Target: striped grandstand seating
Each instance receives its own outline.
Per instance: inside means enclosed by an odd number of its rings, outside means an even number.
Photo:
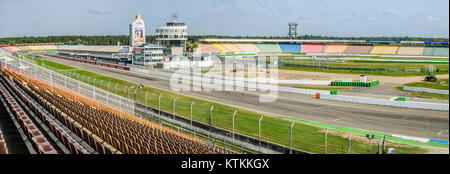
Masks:
[[[244,52],[255,52],[257,53],[262,52],[255,44],[234,44],[235,46]]]
[[[268,44],[265,43],[261,44],[256,44],[256,45],[262,52],[267,53],[281,53],[282,51],[279,45],[277,44]]]
[[[325,44],[302,44],[301,49],[302,49],[301,52],[304,53],[322,53],[323,50],[325,46]]]
[[[235,53],[243,51],[234,45],[230,43],[223,43],[225,44],[220,44],[222,47],[230,51],[231,52],[235,52]]]
[[[52,45],[42,45],[42,47],[41,45],[42,49],[47,50],[56,50],[57,49],[56,46]]]
[[[27,78],[28,74],[23,74],[14,69],[7,69],[8,73],[21,80],[15,82],[28,94],[65,126],[97,152],[101,154],[123,153],[128,154],[229,154],[236,153],[229,150],[216,146],[202,143],[197,139],[143,119],[107,105],[96,101],[89,97],[66,89],[62,87],[49,85],[45,80],[38,78]],[[71,141],[57,134],[58,138],[62,137],[61,143],[68,146],[72,150],[78,146],[70,145]],[[43,146],[38,149],[44,152],[51,151],[51,146]],[[5,92],[0,88],[3,96]],[[56,128],[49,128],[53,131]],[[24,79],[27,79],[25,83]],[[23,83],[18,82],[23,81]]]
[[[216,48],[220,50],[220,52],[226,53],[229,52],[233,52],[233,51],[226,49],[228,48],[223,47],[223,45],[221,44],[215,43],[211,44],[216,47]]]
[[[424,55],[427,56],[444,56],[448,57],[449,55],[449,47],[425,47]]]
[[[350,45],[345,49],[344,54],[369,54],[373,47],[372,45]]]
[[[397,52],[398,55],[414,55],[419,56],[424,54],[424,49],[425,49],[424,47],[414,46],[400,46]]]
[[[348,46],[349,45],[340,44],[338,45],[330,44],[326,46],[323,52],[329,54],[343,54],[345,50]]]
[[[10,52],[15,52],[19,49],[17,47],[13,46],[10,46],[6,47],[1,47],[4,49]]]
[[[27,47],[31,50],[43,50],[43,48],[41,46],[37,45],[32,45]]]
[[[396,55],[397,53],[397,49],[398,51],[399,46],[382,45],[375,45],[373,49],[371,50],[370,54],[379,55]]]
[[[198,48],[197,48],[200,52],[201,54],[216,53],[220,53],[221,51],[214,46],[210,44],[199,44]]]
[[[300,53],[301,49],[301,45],[299,44],[279,44],[280,47],[283,53]]]
[[[19,51],[25,51],[30,50],[32,49],[28,46],[20,46],[19,49]]]

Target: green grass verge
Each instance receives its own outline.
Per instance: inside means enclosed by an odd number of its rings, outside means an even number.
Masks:
[[[449,64],[448,60],[447,62],[442,61],[444,62],[430,62],[422,61],[424,62],[414,61],[382,61],[366,60],[352,60],[352,62],[359,63],[390,63],[388,64],[397,63],[403,64],[401,63],[414,64]]]
[[[417,87],[427,88],[443,90],[449,90],[449,79],[439,79],[435,82],[418,82],[405,84],[404,86]]]
[[[46,67],[46,68],[50,69],[67,70],[76,69],[73,67],[61,64],[56,63],[54,62],[41,59],[32,57],[30,56],[25,56],[25,58],[29,58],[27,59],[34,61],[37,65]]]
[[[169,112],[173,112],[173,102],[176,97],[176,114],[189,119],[190,117],[190,104],[195,101],[193,108],[193,119],[203,123],[208,124],[209,120],[209,108],[214,105],[212,124],[217,127],[229,130],[232,130],[232,116],[234,111],[237,111],[235,122],[235,132],[254,137],[258,137],[258,121],[261,115],[264,117],[261,122],[261,139],[283,145],[289,146],[290,126],[291,122],[285,119],[278,117],[237,108],[172,93],[148,87],[137,90],[136,99],[138,103],[147,104],[152,107],[158,108],[158,98],[161,94],[161,110]],[[293,148],[306,151],[313,153],[324,153],[324,128],[317,126],[302,123],[294,124],[293,131]],[[83,70],[77,70],[77,74],[65,71],[66,75],[73,78],[90,84],[121,96],[135,98],[125,89],[130,89],[131,86],[137,86],[138,84],[106,76]],[[347,153],[347,138],[334,134],[329,134],[327,138],[327,149],[328,153]],[[428,152],[424,149],[403,144],[391,145],[397,148],[397,153],[414,154],[418,154]],[[361,154],[374,153],[374,151],[369,152],[368,143],[354,140],[352,143],[352,153]],[[148,91],[148,97],[146,102],[146,94]],[[373,148],[377,148],[372,143]],[[117,94],[116,91],[116,84],[117,86]],[[94,78],[96,79],[94,84]],[[129,92],[134,93],[134,91]]]
[[[443,148],[449,148],[449,144],[440,143],[432,142],[427,142],[427,143],[411,140],[395,137],[389,134],[386,134],[378,132],[365,130],[349,128],[344,127],[325,124],[312,122],[305,121],[291,118],[284,118],[291,121],[295,121],[301,123],[317,126],[341,131],[359,135],[364,136],[368,134],[371,135],[375,135],[375,137],[382,138],[385,134],[386,136],[386,140],[396,143],[408,144],[412,145],[421,146],[429,146]]]

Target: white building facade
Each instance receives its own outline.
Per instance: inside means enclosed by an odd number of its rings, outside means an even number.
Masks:
[[[136,65],[145,66],[151,66],[163,61],[163,53],[162,46],[156,45],[142,45],[140,46],[135,46],[132,51],[133,55],[132,60],[132,64]]]

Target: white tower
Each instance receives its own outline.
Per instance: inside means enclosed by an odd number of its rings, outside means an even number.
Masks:
[[[146,43],[145,38],[145,25],[141,15],[136,15],[136,20],[131,24],[130,25],[130,46],[137,46],[142,45]]]

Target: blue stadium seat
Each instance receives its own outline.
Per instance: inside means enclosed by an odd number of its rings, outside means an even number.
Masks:
[[[279,44],[280,47],[283,53],[300,53],[301,47],[301,45],[299,44]]]

